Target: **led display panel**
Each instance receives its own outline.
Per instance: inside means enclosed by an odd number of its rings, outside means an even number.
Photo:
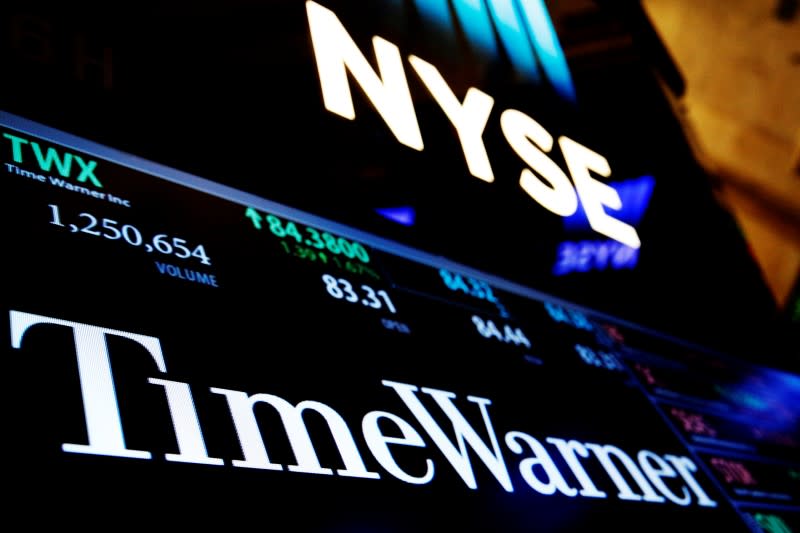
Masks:
[[[503,531],[701,531],[800,532],[800,378],[789,364],[792,349],[770,325],[774,304],[735,224],[719,205],[689,149],[659,77],[622,2],[563,0],[293,0],[124,3],[101,9],[86,2],[9,1],[0,6],[0,146],[4,264],[0,332],[6,356],[4,448],[8,522],[101,531],[126,528],[376,532]]]
[[[5,456],[9,519],[106,529],[113,527],[285,526],[297,531],[639,531],[650,528],[768,532],[797,530],[800,493],[799,435],[800,377],[784,371],[747,364],[554,297],[506,279],[285,205],[151,162],[5,112],[0,117],[4,193],[6,272],[2,301],[6,360]]]

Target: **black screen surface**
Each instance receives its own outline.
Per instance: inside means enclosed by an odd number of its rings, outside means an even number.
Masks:
[[[229,1],[116,3],[111,7],[37,0],[0,5],[3,82],[0,92],[0,174],[2,181],[4,280],[0,298],[6,367],[3,389],[6,515],[11,522],[102,530],[129,528],[261,528],[283,531],[800,531],[799,377],[783,364],[796,355],[772,328],[774,305],[732,219],[715,202],[707,178],[695,163],[650,64],[615,11],[596,11],[590,25],[564,15],[578,2],[546,2],[556,33],[542,25],[517,49],[527,15],[546,22],[535,0]],[[604,196],[602,212],[636,229],[642,246],[630,247],[591,226],[585,209]],[[522,187],[525,168],[560,192],[561,205]],[[582,41],[594,27],[619,46],[604,54]],[[568,217],[570,195],[581,179],[595,188]],[[436,100],[436,69],[455,100]],[[611,184],[623,204],[617,209],[599,184]],[[493,171],[493,182],[480,162],[481,144]],[[408,133],[415,118],[424,148]],[[486,117],[485,130],[466,119],[476,114]],[[351,51],[330,60],[336,42]]]
[[[16,518],[107,529],[111,524],[240,527],[281,523],[294,530],[327,531],[640,531],[647,528],[788,531],[796,529],[800,470],[797,462],[800,377],[746,364],[570,304],[509,281],[307,213],[152,163],[6,113],[2,114],[6,228],[6,374],[8,485],[14,487],[8,512]],[[49,173],[38,162],[51,157]]]
[[[7,73],[0,96],[1,109],[96,142],[442,256],[637,323],[756,361],[779,365],[796,359],[776,323],[779,312],[734,220],[715,200],[709,178],[696,162],[659,80],[663,76],[640,34],[645,32],[625,10],[637,2],[596,2],[581,0],[376,0],[371,2],[282,0],[218,2],[126,2],[100,8],[93,2],[9,1],[0,6],[0,64]],[[635,250],[593,227],[587,217],[587,198],[595,221],[604,213],[634,228],[643,244]],[[575,207],[573,187],[587,152],[565,152],[564,137],[592,152],[587,171],[593,185],[581,187],[583,200]],[[415,223],[411,227],[388,220],[377,211],[398,208]],[[609,193],[596,183],[613,187],[623,208],[612,208]]]

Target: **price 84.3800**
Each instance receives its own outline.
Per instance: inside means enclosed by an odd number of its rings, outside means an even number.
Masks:
[[[78,217],[80,224],[62,222],[59,206],[52,204],[48,204],[51,211],[51,217],[50,224],[69,229],[71,233],[81,233],[112,240],[120,240],[134,247],[143,247],[148,252],[156,252],[166,255],[171,255],[181,259],[196,258],[204,265],[211,265],[210,259],[206,253],[204,246],[200,244],[193,247],[189,246],[186,240],[178,237],[171,237],[166,234],[158,234],[150,238],[145,238],[140,230],[131,224],[120,224],[118,221],[106,218],[99,219],[90,213],[83,212],[79,213]]]

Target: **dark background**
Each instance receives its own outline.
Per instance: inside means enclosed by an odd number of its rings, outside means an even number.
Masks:
[[[295,259],[266,229],[258,233],[243,216],[242,206],[101,161],[108,191],[131,200],[134,208],[117,206],[7,173],[9,194],[2,196],[9,263],[3,301],[12,309],[154,336],[163,346],[168,373],[162,377],[140,345],[112,336],[108,341],[128,447],[152,451],[152,461],[63,453],[60,445],[86,441],[75,359],[68,329],[31,327],[19,350],[9,349],[4,404],[9,405],[5,448],[12,518],[42,523],[79,524],[90,530],[119,526],[269,526],[289,522],[295,530],[357,531],[528,530],[641,530],[649,527],[745,530],[712,471],[697,458],[699,482],[720,505],[717,509],[621,502],[596,464],[588,466],[608,500],[539,496],[527,489],[516,468],[521,457],[504,452],[516,491],[509,496],[473,456],[479,490],[469,490],[427,437],[427,448],[398,450],[397,460],[411,469],[430,456],[438,469],[431,485],[410,487],[380,470],[359,435],[359,421],[368,410],[387,410],[416,423],[382,378],[452,391],[463,414],[485,438],[479,412],[466,396],[489,397],[496,434],[515,431],[617,445],[624,450],[693,455],[686,435],[660,411],[659,402],[726,402],[749,426],[778,418],[774,431],[782,438],[796,438],[796,380],[761,379],[752,396],[741,387],[760,372],[621,326],[629,350],[602,342],[599,321],[591,332],[555,320],[538,301],[496,290],[512,318],[497,316],[501,309],[443,287],[437,269],[371,250],[378,279],[335,274],[391,292],[396,315],[329,297],[319,277],[329,268]],[[426,149],[418,153],[399,144],[358,90],[354,90],[357,119],[351,123],[323,110],[303,1],[118,3],[107,7],[43,2],[5,2],[2,7],[2,110],[443,256],[565,299],[762,363],[790,366],[794,358],[784,326],[733,219],[715,202],[712,183],[693,160],[656,76],[680,92],[680,81],[633,12],[602,4],[616,31],[636,37],[630,46],[603,61],[571,62],[578,102],[563,102],[548,85],[527,84],[512,76],[506,61],[478,62],[459,37],[450,49],[431,39],[410,2],[323,2],[335,11],[369,58],[375,33],[435,64],[458,95],[475,85],[497,99],[485,137],[497,182],[487,185],[469,175],[451,125],[407,67]],[[652,174],[657,182],[652,202],[638,228],[643,244],[637,269],[552,276],[558,245],[565,240],[599,239],[594,233],[574,234],[517,187],[520,163],[498,132],[499,113],[509,107],[527,112],[556,136],[565,134],[607,157],[618,179]],[[242,455],[225,403],[210,387],[276,394],[294,404],[307,399],[327,403],[345,418],[370,469],[381,471],[381,481],[246,470],[230,465]],[[131,224],[148,236],[165,232],[206,246],[212,266],[183,263],[218,276],[219,289],[162,276],[142,248],[64,229],[82,212]],[[177,449],[163,391],[145,381],[150,376],[190,383],[210,456],[224,458],[223,467],[174,464],[163,458]],[[531,349],[483,337],[474,329],[474,314],[519,326],[533,342]],[[279,418],[267,407],[258,413],[263,435],[275,463],[294,464]],[[335,447],[319,417],[309,415],[308,427],[323,466],[340,467]],[[617,350],[631,372],[592,366],[576,355],[576,342],[599,351]],[[406,204],[417,208],[418,225],[407,229],[377,217],[373,208]],[[405,323],[412,335],[387,329],[381,317]],[[428,397],[425,403],[450,437],[448,422]],[[53,225],[49,205],[59,205],[65,226]],[[797,440],[778,449],[791,455]],[[649,384],[641,364],[656,378]]]
[[[403,55],[414,53],[437,66],[458,96],[475,85],[497,100],[484,137],[497,181],[489,185],[468,175],[455,131],[406,63],[406,68],[426,149],[418,153],[399,144],[359,90],[353,88],[357,120],[348,122],[323,109],[303,1],[145,2],[102,6],[40,1],[4,2],[0,12],[3,80],[0,108],[122,150],[422,248],[613,315],[766,364],[796,366],[795,344],[731,216],[714,201],[713,184],[693,159],[657,79],[667,79],[672,90],[681,91],[681,82],[632,2],[599,5],[614,31],[631,37],[631,45],[612,54],[570,63],[578,102],[562,102],[547,84],[535,85],[515,79],[504,59],[478,64],[460,39],[449,49],[434,39],[410,2],[319,2],[334,9],[368,58],[374,59],[369,38],[378,34],[399,46]],[[566,234],[562,221],[524,194],[517,183],[522,165],[499,134],[499,114],[508,107],[523,110],[556,136],[567,135],[608,158],[614,180],[650,174],[657,179],[652,201],[638,229],[643,243],[637,269],[552,275],[560,241],[598,238],[598,234]],[[407,229],[376,216],[374,208],[411,204],[417,211],[417,225]],[[563,21],[555,20],[560,33],[567,34]],[[564,168],[555,150],[551,156]]]
[[[105,336],[126,448],[152,452],[150,460],[64,453],[62,443],[85,444],[88,439],[72,330],[61,326],[37,325],[26,330],[19,349],[6,349],[8,383],[1,398],[11,406],[4,422],[8,436],[2,451],[8,457],[25,457],[6,468],[6,481],[14,488],[7,515],[46,524],[79,524],[87,531],[104,531],[123,521],[128,527],[249,527],[260,523],[303,531],[586,531],[600,526],[635,532],[654,522],[674,530],[687,523],[733,531],[747,530],[709,474],[698,470],[697,480],[719,507],[619,501],[614,485],[597,461],[586,460],[586,470],[607,499],[539,495],[527,487],[519,472],[520,457],[508,451],[502,441],[508,431],[522,431],[540,439],[555,437],[617,446],[632,456],[641,449],[688,456],[690,451],[652,405],[629,372],[587,365],[575,352],[575,343],[605,351],[593,333],[553,319],[539,301],[496,291],[514,319],[502,318],[480,299],[448,298],[435,269],[371,250],[369,263],[381,279],[340,272],[291,257],[269,231],[257,231],[244,219],[242,206],[101,160],[103,171],[114,180],[105,188],[131,200],[132,208],[119,206],[18,176],[11,176],[11,194],[3,197],[3,212],[26,224],[5,236],[4,245],[20,254],[6,272],[11,282],[2,296],[4,308],[156,337],[162,347],[166,371],[162,374],[141,344],[113,335]],[[277,395],[294,405],[304,400],[322,401],[343,417],[369,470],[380,473],[380,481],[234,467],[242,452],[226,401],[211,387]],[[491,400],[488,409],[515,491],[508,494],[470,450],[477,489],[468,488],[424,431],[425,448],[392,447],[393,456],[408,473],[421,476],[427,457],[436,465],[432,482],[413,487],[387,474],[368,451],[359,422],[370,410],[388,411],[419,427],[408,409],[382,379],[453,392],[453,402],[485,443],[488,439],[486,424],[469,395]],[[209,457],[224,459],[224,466],[171,463],[164,456],[178,451],[172,421],[162,388],[148,383],[150,376],[189,384]],[[125,243],[68,229],[85,223],[78,213],[90,213],[135,226],[146,238],[165,231],[205,245],[211,265],[168,258]],[[330,297],[319,279],[323,272],[390,291],[396,314]],[[254,409],[271,462],[288,466],[296,463],[284,426],[275,410],[261,404]],[[344,466],[326,424],[312,411],[303,416],[321,465],[335,470]],[[531,347],[483,337],[472,324],[475,315],[520,327],[531,340]],[[215,273],[220,287],[203,286],[159,274],[154,259]],[[449,440],[454,441],[454,426],[427,394],[419,398]],[[410,335],[381,326],[383,317],[408,324]],[[553,461],[570,480],[569,467],[552,451]],[[53,225],[50,206],[59,206],[61,226]]]

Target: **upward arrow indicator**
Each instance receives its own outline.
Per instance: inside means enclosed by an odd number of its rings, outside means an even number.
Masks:
[[[262,230],[262,223],[261,225],[262,218],[260,214],[254,209],[250,207],[248,207],[245,212],[245,216],[249,218],[252,222],[256,230]]]

